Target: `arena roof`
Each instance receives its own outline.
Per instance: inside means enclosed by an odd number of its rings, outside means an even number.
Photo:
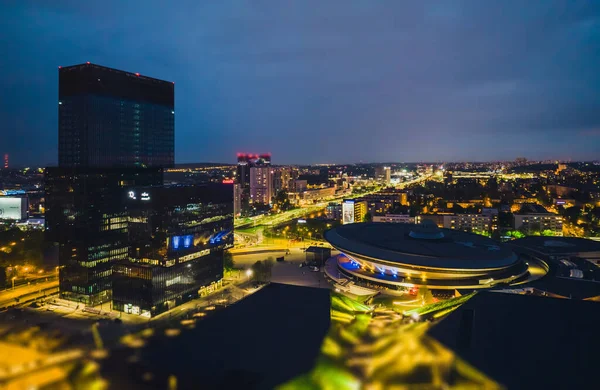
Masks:
[[[325,232],[325,239],[338,249],[348,254],[361,256],[396,263],[435,268],[462,269],[487,269],[502,268],[517,262],[518,258],[512,251],[500,243],[480,235],[447,229],[440,229],[436,227],[411,224],[377,223],[356,223],[342,226]]]

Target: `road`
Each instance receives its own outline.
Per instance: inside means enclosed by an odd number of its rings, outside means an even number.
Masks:
[[[329,199],[325,201],[312,205],[307,205],[300,208],[287,211],[275,214],[255,216],[251,218],[239,219],[235,221],[235,225],[236,230],[253,227],[266,226],[275,226],[314,213],[320,212],[327,207],[328,203],[342,200],[343,199],[351,199],[375,193],[382,189],[378,187],[372,191],[341,196]],[[412,185],[420,183],[430,179],[433,175],[424,175],[418,177],[413,180],[401,183],[396,186],[397,189],[404,189]]]
[[[7,290],[0,292],[0,308],[10,306],[16,303],[15,299],[18,298],[21,302],[51,294],[57,291],[58,287],[58,280],[54,279],[48,281],[40,282],[36,284],[24,285],[14,289]]]

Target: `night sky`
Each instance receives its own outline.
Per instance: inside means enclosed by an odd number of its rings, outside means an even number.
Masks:
[[[600,1],[568,0],[437,1],[421,0],[297,0],[241,1],[219,0],[167,1],[79,0],[1,0],[0,5],[0,153],[10,153],[13,165],[57,164],[57,68],[87,61],[175,82],[176,104],[176,162],[234,162],[236,152],[272,152],[275,165],[289,163],[498,160],[522,156],[532,159],[598,159],[600,148]]]

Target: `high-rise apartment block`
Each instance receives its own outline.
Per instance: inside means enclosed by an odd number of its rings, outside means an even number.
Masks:
[[[273,194],[273,187],[272,189],[273,179],[272,168],[269,166],[256,166],[250,168],[250,203],[269,204],[271,201]]]
[[[255,154],[237,153],[237,166],[236,181],[240,186],[240,197],[241,211],[246,210],[251,203],[257,203],[251,196],[251,170],[255,167],[271,167],[271,156],[269,153],[263,154]],[[258,191],[261,195],[262,199],[264,191],[259,189]],[[273,183],[271,179],[270,187],[272,192]],[[270,203],[270,196],[269,201],[265,203]]]

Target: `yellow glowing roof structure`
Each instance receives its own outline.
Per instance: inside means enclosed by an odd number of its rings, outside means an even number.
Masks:
[[[354,306],[348,302],[348,298],[332,292],[332,323],[330,331],[322,346],[322,352],[315,367],[312,371],[281,386],[281,390],[300,389],[334,389],[338,390],[379,389],[501,389],[501,386],[468,364],[451,351],[435,340],[425,334],[431,323],[424,322],[410,323],[400,314],[384,306],[365,310],[366,305],[356,302]]]

